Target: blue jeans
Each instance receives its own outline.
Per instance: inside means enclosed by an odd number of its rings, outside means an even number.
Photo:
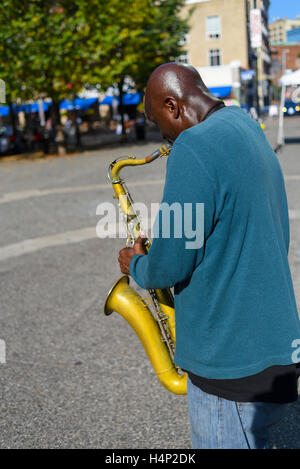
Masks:
[[[204,392],[194,385],[188,378],[187,388],[192,444],[193,449],[268,449],[268,435],[269,427],[278,422],[284,415],[287,408],[288,404],[281,404],[257,402],[249,403],[231,401]]]

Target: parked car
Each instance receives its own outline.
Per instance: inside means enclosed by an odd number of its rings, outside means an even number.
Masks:
[[[300,115],[300,103],[296,103],[291,100],[286,100],[283,109],[284,114],[287,115],[291,116],[294,115]]]

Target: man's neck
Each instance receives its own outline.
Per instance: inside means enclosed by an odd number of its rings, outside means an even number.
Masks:
[[[206,120],[211,115],[215,112],[225,107],[225,105],[223,101],[221,101],[218,103],[209,110],[205,116],[203,120]]]
[[[206,91],[201,90],[197,97],[195,95],[193,101],[193,106],[196,111],[197,115],[197,120],[199,124],[206,119],[209,114],[220,108],[224,106],[224,104],[222,100],[213,95],[209,92],[204,92]]]

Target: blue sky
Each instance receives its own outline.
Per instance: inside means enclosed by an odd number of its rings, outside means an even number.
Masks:
[[[269,10],[269,21],[272,22],[272,21],[275,17],[279,17],[281,18],[285,16],[286,16],[290,19],[295,19],[296,15],[300,15],[300,1],[298,0],[271,0],[271,2]]]

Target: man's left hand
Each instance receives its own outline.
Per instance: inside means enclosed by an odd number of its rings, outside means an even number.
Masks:
[[[125,248],[120,251],[118,259],[121,271],[124,274],[129,275],[129,265],[131,260],[134,255],[144,255],[145,253],[143,245],[145,238],[140,235],[139,237],[132,248]]]

